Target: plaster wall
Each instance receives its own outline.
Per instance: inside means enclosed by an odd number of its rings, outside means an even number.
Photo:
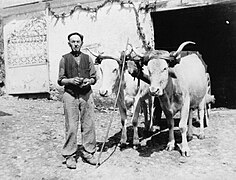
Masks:
[[[84,35],[84,48],[87,47],[96,52],[102,52],[118,58],[120,55],[121,51],[125,50],[127,41],[135,47],[142,47],[142,42],[137,31],[137,27],[136,16],[133,7],[130,5],[126,5],[121,7],[120,3],[109,3],[103,8],[99,9],[97,13],[79,10],[77,10],[70,16],[63,19],[58,19],[48,13],[43,3],[42,2],[38,4],[43,8],[42,11],[35,13],[26,12],[26,9],[31,9],[23,6],[17,8],[20,9],[24,7],[24,12],[22,9],[21,14],[12,10],[15,8],[5,9],[4,20],[4,37],[5,41],[11,33],[19,29],[28,21],[33,17],[43,16],[47,22],[46,31],[47,29],[47,48],[48,76],[45,76],[51,83],[57,85],[58,72],[59,62],[63,54],[67,54],[70,50],[68,43],[67,37],[69,33],[77,31]],[[139,12],[139,16],[138,20],[140,23],[142,31],[145,35],[145,40],[154,48],[154,36],[152,20],[151,21],[150,13]],[[220,0],[168,0],[166,6],[157,10],[163,10],[182,7],[197,3],[197,5],[222,1]],[[68,13],[76,5],[71,5],[69,6],[62,6],[61,8],[53,7],[52,8],[58,15],[62,12]],[[135,4],[137,10],[141,2],[142,3],[148,3],[148,1],[139,1],[137,0]],[[84,53],[89,53],[84,49]],[[9,77],[9,81],[11,81],[11,77]],[[38,6],[35,4],[31,6]]]
[[[125,8],[121,8],[120,4],[115,4],[108,5],[98,11],[97,15],[92,13],[88,13],[84,11],[79,11],[75,12],[72,16],[64,19],[64,21],[61,20],[57,21],[57,19],[49,16],[49,30],[48,35],[49,51],[49,57],[50,79],[52,83],[56,83],[58,72],[59,62],[63,54],[71,51],[68,45],[67,35],[72,32],[78,31],[84,35],[84,47],[89,47],[92,51],[97,52],[103,52],[119,59],[121,51],[125,50],[127,42],[131,43],[134,47],[142,47],[142,42],[138,35],[137,30],[136,17],[134,11],[130,5]],[[149,14],[140,14],[139,20],[143,29],[145,33],[146,40],[153,45],[153,32],[151,19]],[[85,49],[84,52],[90,54]],[[94,58],[93,56],[90,57]]]

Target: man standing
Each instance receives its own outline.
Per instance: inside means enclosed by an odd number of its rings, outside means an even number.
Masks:
[[[64,91],[63,97],[65,117],[65,143],[62,150],[62,154],[66,159],[66,164],[68,168],[75,169],[76,167],[76,161],[75,157],[77,149],[77,140],[78,124],[80,119],[81,126],[81,130],[82,144],[83,146],[81,155],[83,160],[89,164],[96,165],[96,159],[94,155],[96,147],[96,139],[94,117],[94,103],[91,86],[96,83],[96,73],[94,65],[91,57],[85,54],[80,51],[83,44],[83,36],[79,33],[75,32],[68,35],[68,43],[72,51],[69,53],[62,56],[59,67],[59,73],[58,84],[64,87],[65,93]]]

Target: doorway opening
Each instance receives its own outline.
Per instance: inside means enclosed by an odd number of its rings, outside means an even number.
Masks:
[[[216,103],[212,106],[219,107],[236,108],[236,2],[228,2],[227,2],[204,6],[187,8],[182,9],[152,12],[151,15],[153,21],[154,33],[155,49],[162,49],[170,51],[176,50],[181,43],[185,41],[192,41],[196,43],[196,45],[188,45],[183,50],[198,51],[201,53],[204,60],[207,65],[207,71],[209,72],[211,80],[211,86],[212,94],[215,95]]]

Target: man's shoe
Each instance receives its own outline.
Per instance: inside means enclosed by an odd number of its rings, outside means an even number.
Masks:
[[[83,149],[82,154],[81,156],[83,161],[92,165],[96,165],[97,164],[97,160],[92,153],[89,153],[84,150]]]
[[[71,156],[67,158],[66,157],[66,162],[67,168],[72,169],[76,169],[76,162],[75,157]]]

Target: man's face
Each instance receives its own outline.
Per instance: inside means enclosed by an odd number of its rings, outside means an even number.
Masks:
[[[76,35],[72,35],[70,38],[68,43],[72,50],[73,51],[80,51],[81,47],[83,43],[81,40],[80,36]]]

